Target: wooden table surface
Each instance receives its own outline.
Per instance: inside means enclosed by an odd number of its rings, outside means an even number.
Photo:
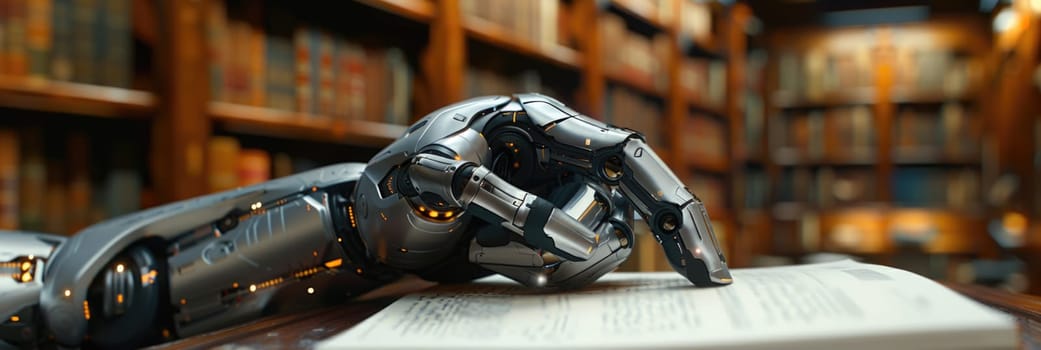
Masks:
[[[401,295],[427,288],[434,284],[414,278],[407,278],[402,281],[362,296],[356,301],[328,307],[269,316],[253,322],[152,347],[152,349],[185,349],[208,348],[235,349],[311,349],[319,341],[335,335],[352,327],[389,305]],[[977,301],[1000,310],[1016,317],[1020,325],[1023,349],[1041,349],[1041,297],[1007,292],[983,286],[955,284],[944,284],[950,288]]]

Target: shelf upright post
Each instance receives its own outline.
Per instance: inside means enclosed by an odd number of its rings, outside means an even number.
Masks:
[[[155,59],[155,69],[158,110],[152,129],[153,145],[150,160],[151,174],[158,202],[163,203],[197,196],[206,193],[205,150],[211,130],[211,123],[206,112],[209,96],[209,84],[206,69],[206,48],[203,35],[205,22],[203,14],[204,2],[189,0],[163,0],[157,4],[159,22]]]
[[[569,23],[575,30],[581,58],[581,79],[577,95],[578,109],[590,116],[600,120],[605,118],[604,102],[606,86],[606,81],[602,55],[603,49],[598,21],[600,10],[596,0],[578,0],[572,5],[575,15],[572,19],[577,23]]]
[[[465,35],[461,10],[458,0],[433,0],[435,4],[435,12],[431,24],[429,45],[422,58],[422,67],[425,71],[425,76],[430,77],[430,96],[435,105],[442,106],[457,102],[464,98],[464,79],[466,75],[467,52]]]
[[[744,237],[737,224],[743,208],[739,205],[744,197],[744,161],[737,161],[747,153],[744,149],[744,102],[747,44],[745,28],[751,16],[751,10],[746,5],[739,3],[733,5],[727,10],[724,30],[721,34],[725,36],[725,56],[727,60],[724,120],[728,129],[726,159],[730,175],[725,181],[726,192],[730,194],[728,209],[734,215],[725,220],[730,239],[727,240],[727,249],[731,256],[731,266],[746,266],[750,261],[749,251],[754,243],[750,237]]]

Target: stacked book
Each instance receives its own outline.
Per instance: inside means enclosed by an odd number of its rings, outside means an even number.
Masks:
[[[20,76],[127,88],[131,86],[134,71],[133,58],[133,44],[130,23],[132,2],[126,0],[0,0],[0,76]]]

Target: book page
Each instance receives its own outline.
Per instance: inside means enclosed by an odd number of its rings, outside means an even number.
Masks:
[[[404,297],[357,326],[318,345],[319,349],[352,348],[526,348],[538,347],[603,348],[857,348],[871,349],[910,348],[1011,348],[1017,344],[1014,321],[1010,317],[980,305],[932,281],[905,271],[847,261],[827,264],[732,270],[736,282],[728,287],[696,288],[676,273],[611,273],[592,285],[576,291],[552,293],[536,291],[500,277],[487,278],[471,284],[439,287]]]

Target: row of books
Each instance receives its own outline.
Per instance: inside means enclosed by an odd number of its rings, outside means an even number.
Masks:
[[[551,0],[545,1],[480,0],[461,0],[460,5],[464,18],[479,19],[499,25],[510,32],[516,37],[525,40],[538,46],[550,48],[561,45],[569,45],[571,38],[570,30],[572,25],[569,15],[569,7],[562,1]]]
[[[628,30],[624,18],[612,13],[602,13],[599,22],[602,47],[601,57],[603,57],[604,70],[633,81],[639,81],[653,87],[656,91],[664,91],[667,87],[669,75],[667,71],[668,59],[673,44],[665,33],[658,33],[651,38]]]
[[[509,95],[522,92],[538,92],[559,99],[567,103],[567,98],[554,88],[543,83],[542,75],[537,70],[526,70],[514,75],[508,75],[499,71],[471,66],[467,69],[466,84],[467,96],[472,97],[491,95]]]
[[[817,169],[795,168],[785,169],[780,176],[776,195],[779,202],[803,203],[812,207],[824,208],[873,202],[880,200],[877,184],[877,174],[873,168],[843,168],[821,167]],[[949,169],[930,167],[901,166],[895,169],[892,177],[891,196],[895,205],[902,207],[939,207],[951,209],[976,209],[980,200],[980,175],[978,169]],[[753,194],[746,194],[746,201],[755,204],[763,204],[765,192]],[[760,177],[750,177],[751,181],[766,181]],[[766,186],[752,183],[748,188],[757,188]]]
[[[313,160],[301,157],[291,157],[288,153],[278,152],[273,153],[263,149],[243,147],[237,138],[226,136],[216,136],[211,138],[208,144],[207,164],[208,184],[208,192],[218,192],[261,183],[275,178],[279,178],[319,167],[319,163]]]
[[[743,207],[751,209],[762,209],[767,207],[770,202],[769,191],[770,187],[769,176],[761,167],[757,168],[747,167],[744,172],[743,185]]]
[[[801,53],[790,51],[782,52],[778,59],[778,88],[794,95],[813,99],[854,87],[868,87],[875,86],[877,62],[879,58],[872,54],[872,47],[867,45],[850,52],[828,52],[817,50]],[[948,50],[922,49],[911,47],[894,48],[892,62],[893,68],[891,74],[894,86],[910,90],[954,96],[966,93],[979,79],[981,72],[980,63],[968,57]]]
[[[254,8],[240,9],[226,6],[224,1],[208,1],[207,6],[207,31],[211,100],[299,112],[315,117],[406,124],[410,121],[414,72],[403,50],[395,47],[365,46],[327,30],[300,23],[285,11],[272,10],[258,17]],[[256,6],[245,2],[240,6]],[[239,14],[252,14],[244,17]]]
[[[774,157],[782,159],[792,156],[803,157],[812,160],[827,158],[846,159],[850,158],[861,159],[873,156],[876,150],[877,138],[877,130],[871,109],[866,106],[849,107],[793,113],[784,116],[776,128],[772,128],[772,132],[776,132],[782,147],[775,149]]]
[[[981,63],[967,56],[952,51],[921,49],[913,47],[902,47],[895,50],[893,77],[894,86],[909,88],[913,90],[940,93],[945,95],[956,96],[966,93],[975,83],[981,81],[980,76],[982,72]]]
[[[937,112],[936,107],[928,108],[915,108],[908,106],[902,108],[897,112],[894,128],[895,151],[897,155],[911,155],[920,154],[933,157],[943,155],[956,157],[978,155],[980,150],[980,136],[972,131],[978,128],[971,127],[973,122],[971,115],[967,113],[962,103],[945,103]]]
[[[656,149],[664,149],[669,147],[662,126],[665,117],[661,103],[634,92],[626,88],[611,86],[605,96],[605,112],[604,121],[617,126],[628,128],[638,131],[645,136],[649,145]]]
[[[955,209],[977,209],[981,200],[981,183],[979,171],[975,169],[961,169],[955,170],[930,167],[897,167],[894,171],[892,187],[892,197],[895,204],[908,207],[943,207]]]
[[[713,164],[723,162],[727,159],[727,129],[724,123],[718,119],[705,115],[691,114],[682,126],[682,136],[679,149],[687,159],[695,159],[705,163]]]
[[[692,39],[696,42],[703,45],[711,43],[714,32],[711,3],[703,1],[675,0],[612,0],[626,9],[646,18],[656,19],[660,23],[668,25],[675,21],[679,23],[679,31],[681,35]],[[679,2],[679,14],[676,13],[675,2]]]
[[[778,86],[782,91],[786,91],[795,95],[810,98],[819,98],[826,94],[853,87],[860,87],[873,86],[875,82],[874,61],[869,47],[865,46],[858,50],[850,52],[827,52],[818,50],[801,53],[790,51],[781,52],[778,57]]]
[[[121,87],[130,87],[133,76],[133,45],[130,21],[132,1],[128,0],[0,0],[0,75],[21,76]]]
[[[0,229],[17,229],[58,234],[71,234],[106,218],[130,213],[152,204],[147,191],[143,187],[142,154],[131,143],[120,141],[100,143],[84,132],[75,132],[51,138],[52,133],[43,134],[40,129],[16,129],[0,128]]]
[[[694,58],[686,58],[681,61],[679,81],[682,90],[693,102],[714,108],[719,108],[723,105],[726,95],[726,71],[727,67],[725,61]]]
[[[784,169],[780,176],[776,195],[779,202],[791,202],[807,204],[811,206],[824,208],[836,205],[845,205],[876,201],[880,198],[877,189],[877,177],[873,167],[855,168],[842,168],[822,167],[818,169],[796,168]]]

